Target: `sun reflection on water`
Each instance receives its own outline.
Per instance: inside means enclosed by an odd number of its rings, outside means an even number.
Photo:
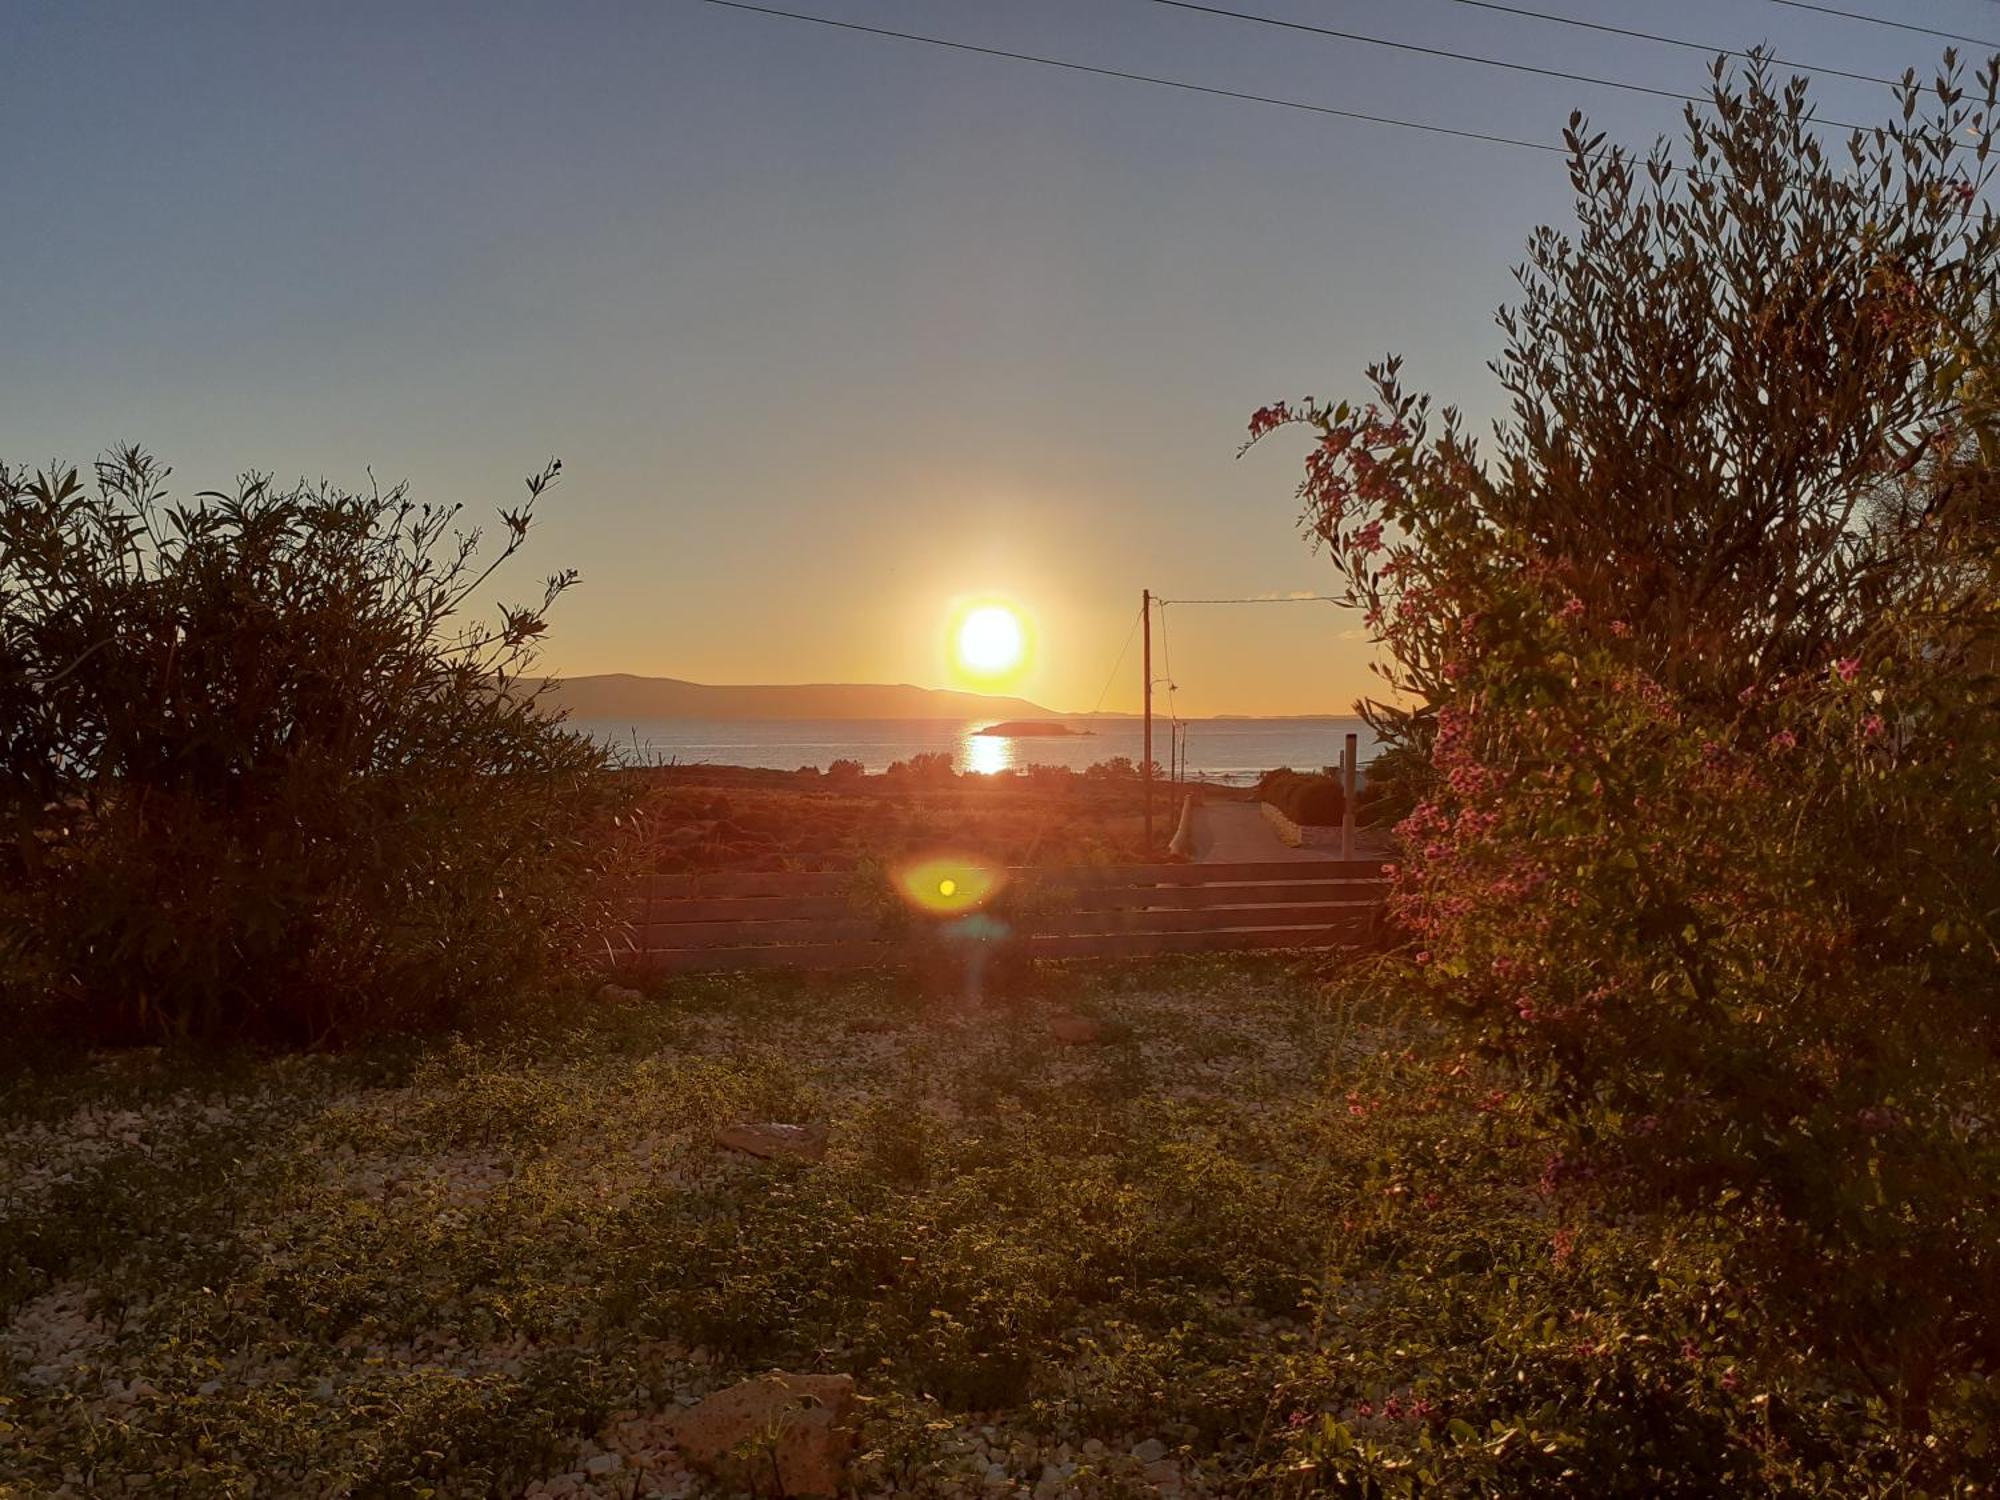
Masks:
[[[983,735],[968,732],[965,737],[963,759],[965,769],[969,772],[983,774],[995,774],[1012,770],[1015,762],[1015,749],[1013,741],[1008,737]]]

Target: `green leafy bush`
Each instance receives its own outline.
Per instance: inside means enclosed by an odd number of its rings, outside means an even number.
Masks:
[[[2000,61],[1966,89],[1949,61],[1925,115],[1919,90],[1843,171],[1822,155],[1801,83],[1777,90],[1757,62],[1690,120],[1690,162],[1635,161],[1571,124],[1578,234],[1536,234],[1496,370],[1515,404],[1489,459],[1448,413],[1404,392],[1394,360],[1375,370],[1375,404],[1266,408],[1252,434],[1300,420],[1316,433],[1303,490],[1307,521],[1381,636],[1404,707],[1377,710],[1392,746],[1428,761],[1428,789],[1399,827],[1405,855],[1392,904],[1439,1004],[1525,1079],[1566,1144],[1551,1172],[1584,1182],[1607,1209],[1712,1213],[1756,1299],[1748,1324],[1770,1348],[1811,1348],[1851,1401],[1874,1403],[1925,1483],[1954,1472],[1944,1431],[1963,1439],[1993,1422],[2000,1351],[2000,842],[2000,528],[1992,288],[2000,262],[2000,220],[1979,208],[2000,113]]]
[[[1301,773],[1285,767],[1265,773],[1257,784],[1258,799],[1276,808],[1298,825],[1318,827],[1339,826],[1344,819],[1345,797],[1340,781],[1329,773]]]
[[[1356,817],[1361,826],[1390,829],[1407,817],[1435,790],[1436,777],[1430,761],[1429,722],[1412,720],[1406,727],[1403,739],[1382,748],[1365,769],[1365,776],[1356,798]]]
[[[491,556],[455,529],[457,509],[419,506],[401,489],[350,494],[247,477],[235,492],[170,502],[163,468],[132,448],[101,461],[92,487],[70,470],[0,474],[0,819],[0,897],[13,911],[19,968],[6,1003],[17,1021],[33,1006],[69,1034],[115,1039],[239,1035],[305,1044],[454,1021],[476,1000],[521,983],[596,940],[608,911],[597,886],[611,855],[617,800],[600,751],[544,714],[526,677],[545,609],[574,579],[558,573],[535,608],[505,608],[492,626],[458,620],[523,541],[557,465],[530,479],[527,504],[501,514],[505,540]]]

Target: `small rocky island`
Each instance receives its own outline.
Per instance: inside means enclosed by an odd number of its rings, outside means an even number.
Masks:
[[[979,736],[1008,737],[1038,737],[1089,736],[1093,731],[1075,728],[1058,722],[1046,721],[1006,721],[977,729],[974,733]]]

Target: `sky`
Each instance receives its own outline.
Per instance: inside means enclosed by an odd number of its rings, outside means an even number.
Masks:
[[[1063,712],[1138,707],[1137,644],[1120,660],[1144,587],[1172,600],[1328,591],[1336,580],[1297,532],[1298,438],[1237,455],[1249,412],[1277,397],[1364,395],[1363,367],[1400,351],[1410,382],[1484,420],[1498,411],[1493,320],[1530,230],[1570,214],[1560,157],[1025,65],[674,0],[626,4],[14,4],[0,7],[0,193],[15,227],[0,247],[0,458],[81,463],[126,440],[151,448],[189,494],[251,469],[351,486],[406,479],[418,496],[491,512],[551,455],[565,467],[511,591],[528,598],[545,572],[575,566],[583,582],[554,612],[546,662],[561,673],[632,672],[715,682],[894,681],[957,687],[946,639],[968,601],[1007,599],[1030,620],[1034,655],[1009,689]],[[1640,147],[1679,122],[1674,102],[1272,29],[1135,0],[777,0],[784,8],[1227,88],[1554,142],[1571,108]],[[1332,604],[1168,607],[1157,644],[1181,714],[1342,712],[1372,682],[1360,621]],[[1704,85],[1700,54],[1435,0],[1222,0],[1233,8],[1677,90]],[[1945,42],[1758,0],[1523,0],[1538,9],[1873,74],[1932,68]],[[1993,0],[1840,0],[1844,8],[2000,38]],[[1871,121],[1887,113],[1886,90],[1829,78],[1817,92],[1826,113]]]

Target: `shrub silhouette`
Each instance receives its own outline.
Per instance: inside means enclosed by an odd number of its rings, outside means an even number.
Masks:
[[[16,936],[3,1017],[20,1023],[30,1006],[71,1035],[122,1040],[198,1034],[310,1044],[455,1021],[471,1002],[525,982],[593,937],[607,912],[597,886],[609,858],[616,797],[602,752],[542,712],[527,677],[546,608],[575,578],[559,572],[533,608],[504,607],[491,625],[461,619],[523,542],[559,464],[529,479],[526,504],[503,512],[497,549],[458,529],[459,508],[417,505],[401,487],[354,494],[245,477],[234,492],[169,502],[164,467],[130,447],[100,460],[92,487],[72,469],[0,473],[0,883]]]
[[[1733,74],[1719,64],[1708,111],[1687,113],[1688,154],[1635,159],[1573,119],[1568,138],[1577,227],[1533,236],[1494,369],[1513,404],[1491,447],[1404,385],[1395,359],[1372,370],[1372,402],[1270,406],[1252,417],[1251,436],[1302,422],[1315,439],[1301,488],[1305,523],[1377,633],[1398,701],[1368,706],[1409,802],[1391,914],[1409,934],[1424,987],[1485,1049],[1514,1063],[1566,1143],[1549,1182],[1582,1183],[1604,1211],[1694,1210],[1729,1234],[1769,1358],[1808,1348],[1852,1398],[1875,1404],[1911,1463],[1904,1480],[1940,1489],[1959,1459],[1986,1458],[2000,1354],[2000,1096],[2000,803],[2000,528],[2000,327],[1993,304],[2000,221],[1986,205],[2000,137],[2000,58],[1966,79],[1950,54],[1933,91],[1905,82],[1899,115],[1837,157],[1820,147],[1803,80],[1779,86],[1761,56]]]
[[[1258,799],[1275,807],[1299,826],[1340,826],[1345,810],[1345,796],[1340,782],[1329,773],[1300,773],[1287,767],[1265,773],[1258,783]]]
[[[906,778],[922,786],[938,786],[948,784],[955,780],[952,756],[946,751],[927,751],[915,754],[906,761],[899,760],[890,764],[884,774],[893,779]]]

